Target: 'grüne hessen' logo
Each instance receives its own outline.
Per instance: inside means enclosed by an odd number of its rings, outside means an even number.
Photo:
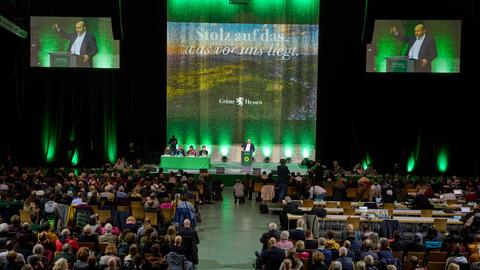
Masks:
[[[236,100],[236,104],[241,107],[242,105],[243,107],[244,102],[244,98],[242,97],[237,97]]]
[[[251,100],[247,98],[241,97],[237,97],[232,99],[228,98],[221,98],[218,100],[219,104],[232,105],[236,105],[240,107],[241,107],[249,105],[263,105],[263,101],[259,100]]]

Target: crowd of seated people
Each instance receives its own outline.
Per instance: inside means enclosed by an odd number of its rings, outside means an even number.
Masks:
[[[198,209],[192,201],[196,198],[197,185],[211,180],[208,174],[203,174],[200,181],[194,181],[191,175],[181,172],[166,174],[160,173],[149,176],[143,176],[137,171],[129,175],[128,170],[96,172],[88,170],[81,170],[78,174],[61,168],[50,175],[40,168],[30,171],[13,167],[0,172],[0,202],[2,206],[0,222],[0,269],[44,270],[53,269],[59,270],[74,269],[78,270],[129,269],[166,269],[178,266],[182,269],[192,269],[198,262],[198,250],[197,246],[200,242],[196,229],[199,221]],[[140,217],[133,217],[133,204],[136,200],[143,213],[151,213],[155,219],[155,225],[150,216]],[[110,214],[103,221],[98,211],[106,211]],[[202,195],[198,200],[206,200]]]
[[[284,211],[280,213],[281,231],[277,230],[274,223],[269,224],[269,230],[261,236],[262,250],[258,255],[256,267],[266,269],[278,269],[281,264],[282,269],[355,269],[418,269],[439,269],[439,263],[442,269],[477,269],[480,265],[480,206],[473,207],[470,213],[461,213],[464,225],[461,231],[449,229],[443,234],[429,226],[405,240],[401,232],[395,231],[390,239],[382,238],[365,223],[361,230],[354,230],[353,225],[349,224],[343,228],[342,233],[337,235],[331,231],[319,231],[323,237],[313,238],[311,230],[303,230],[304,223],[302,219],[297,220],[297,228],[287,231],[288,223],[287,214],[312,214],[322,218],[326,217],[326,209],[314,206],[310,212],[298,209],[302,200],[328,200],[341,201],[348,200],[363,201],[373,206],[381,208],[382,203],[390,203],[399,202],[412,209],[444,209],[446,213],[454,213],[446,206],[463,203],[463,207],[470,202],[480,202],[480,179],[461,177],[420,177],[404,176],[399,174],[380,176],[372,168],[369,174],[357,166],[358,174],[346,176],[337,161],[335,167],[336,175],[324,175],[317,178],[315,174],[297,179],[296,175],[290,176],[290,186],[296,186],[294,193],[284,198],[282,204]],[[350,188],[356,190],[355,198],[347,198],[346,190]],[[407,254],[419,251],[421,258]],[[332,193],[324,197],[327,188],[331,189]],[[443,252],[440,261],[435,251]],[[298,236],[303,231],[305,236]]]
[[[464,238],[460,232],[452,231],[448,234],[441,234],[433,228],[429,228],[426,234],[416,233],[412,239],[407,240],[399,230],[395,231],[392,239],[388,239],[369,229],[367,224],[360,230],[354,230],[353,225],[348,224],[341,235],[337,235],[332,231],[322,231],[325,235],[317,238],[313,238],[310,230],[305,230],[298,228],[287,231],[279,231],[275,223],[270,223],[266,232],[261,235],[260,240],[262,247],[260,252],[256,252],[257,260],[255,265],[256,269],[339,269],[360,270],[364,269],[377,270],[421,270],[427,269],[474,270],[480,266],[480,234],[476,235],[475,239]],[[303,226],[304,222],[298,222],[297,226]],[[300,231],[304,232],[303,236],[298,235]]]

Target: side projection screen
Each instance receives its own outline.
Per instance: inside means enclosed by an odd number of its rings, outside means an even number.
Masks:
[[[461,24],[461,20],[376,20],[371,44],[367,44],[366,63],[366,72],[399,72],[428,73],[460,73]]]
[[[95,68],[120,68],[120,55],[119,40],[114,40],[110,18],[74,17],[34,17],[30,19],[31,45],[30,66],[35,67]]]

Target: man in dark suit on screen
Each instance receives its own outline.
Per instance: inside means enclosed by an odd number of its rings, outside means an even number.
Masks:
[[[67,33],[61,29],[57,23],[52,26],[53,30],[59,34],[64,38],[70,40],[69,47],[68,45],[67,51],[81,58],[79,62],[81,67],[93,67],[93,57],[97,54],[98,50],[97,43],[95,37],[89,32],[87,32],[87,28],[85,22],[81,21],[77,21],[75,25],[75,33]]]
[[[415,36],[404,36],[398,31],[396,27],[392,27],[390,31],[393,35],[403,42],[408,43],[407,54],[408,57],[415,60],[414,69],[415,72],[432,72],[432,68],[431,64],[433,60],[437,57],[437,50],[435,40],[430,36],[426,34],[426,30],[423,24],[419,24],[415,26]]]

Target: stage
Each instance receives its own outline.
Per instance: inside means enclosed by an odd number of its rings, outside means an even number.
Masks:
[[[208,169],[209,174],[215,175],[219,174],[224,175],[245,175],[248,173],[253,174],[260,173],[264,171],[268,174],[269,173],[277,169],[278,163],[253,162],[251,171],[242,171],[242,167],[240,162],[232,162],[210,161],[210,169]],[[291,172],[299,172],[303,175],[307,173],[307,168],[297,163],[288,163],[287,166]],[[170,172],[172,171],[175,172],[181,169],[189,173],[196,174],[200,173],[200,169],[193,169],[173,168],[169,168],[164,170]],[[162,167],[162,163],[158,166]]]
[[[276,174],[275,172],[279,164],[275,163],[253,162],[251,171],[242,171],[242,167],[240,162],[233,162],[211,161],[210,164],[209,174],[214,176],[217,178],[222,180],[226,186],[233,186],[236,179],[243,179],[246,174],[248,173],[252,175],[263,172],[264,171],[268,174],[273,171],[275,178]],[[307,168],[297,163],[290,163],[286,164],[291,172],[299,172],[303,175],[307,174]],[[184,171],[195,175],[199,174],[200,170],[198,169],[181,169]],[[167,172],[177,172],[180,168],[169,168],[164,170]],[[162,167],[161,164],[158,166]]]

